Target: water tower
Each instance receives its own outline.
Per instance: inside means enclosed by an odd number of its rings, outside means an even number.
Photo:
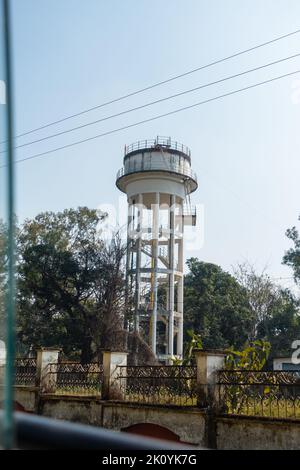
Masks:
[[[126,324],[126,328],[138,331],[149,344],[158,359],[167,362],[174,356],[183,357],[183,254],[184,226],[196,224],[196,211],[191,207],[189,195],[197,189],[197,178],[191,167],[191,151],[185,146],[166,137],[157,137],[156,139],[140,141],[125,147],[124,164],[117,174],[116,186],[127,195],[128,205],[126,276],[127,291],[133,300]]]

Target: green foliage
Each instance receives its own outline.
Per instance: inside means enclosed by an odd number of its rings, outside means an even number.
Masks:
[[[208,263],[201,262],[193,258],[187,261],[190,271],[185,278],[185,325],[187,329],[192,329],[201,335],[203,347],[225,349],[230,347],[234,350],[242,350],[245,344],[253,343],[256,339],[271,343],[270,359],[277,356],[290,354],[292,341],[300,337],[300,325],[299,302],[291,292],[274,284],[265,272],[258,274],[249,263],[240,264],[235,271],[233,276],[225,272],[218,266]],[[185,333],[185,344],[189,343],[189,337]]]
[[[265,365],[269,355],[271,348],[269,341],[257,340],[248,345],[241,351],[235,351],[232,347],[226,350],[225,369],[230,370],[255,370],[257,371],[262,370]]]
[[[201,349],[203,348],[203,344],[201,336],[193,331],[194,330],[187,330],[187,332],[186,332],[190,339],[187,343],[185,349],[183,363],[183,365],[190,365],[193,355],[194,348],[195,349]]]
[[[79,353],[82,361],[87,362],[98,353],[104,340],[113,335],[114,331],[120,330],[124,288],[124,280],[122,268],[122,262],[124,251],[117,238],[106,245],[101,238],[101,223],[106,215],[82,206],[76,210],[71,209],[58,213],[47,212],[40,214],[33,220],[27,220],[22,226],[18,239],[18,251],[19,255],[18,268],[18,338],[22,345],[29,347],[46,346],[60,346],[69,357]]]
[[[249,332],[249,341],[257,340],[257,332],[258,326],[264,323],[267,318],[271,315],[275,303],[278,297],[278,288],[264,270],[259,274],[249,262],[244,262],[239,264],[234,271],[234,274],[239,283],[243,286],[247,294],[249,304],[253,313],[251,329]]]
[[[193,330],[187,330],[186,333],[189,339],[186,343],[184,352],[182,360],[177,358],[173,358],[172,361],[173,365],[180,365],[187,366],[191,364],[193,357],[193,353],[194,349],[201,349],[203,348],[202,339],[200,335],[195,333]]]
[[[285,254],[283,258],[283,264],[284,264],[292,268],[294,273],[294,278],[297,283],[300,283],[300,240],[299,233],[295,226],[287,230],[286,235],[293,243],[294,247],[289,249]],[[300,222],[300,215],[298,219]]]
[[[276,297],[273,302],[269,313],[262,322],[259,323],[257,329],[257,338],[266,339],[270,342],[271,348],[270,356],[273,357],[285,356],[289,357],[291,354],[291,345],[294,340],[300,338],[300,326],[299,303],[288,289],[278,289]]]
[[[262,370],[266,363],[269,355],[271,346],[269,342],[261,340],[257,340],[246,346],[242,351],[236,351],[232,348],[230,348],[226,351],[225,366],[224,368],[228,370],[245,371],[249,370],[254,371],[258,371]],[[251,391],[251,385],[246,387],[239,385],[239,381],[243,384],[243,376],[236,375],[234,385],[228,385],[226,389],[226,394],[227,404],[226,402],[227,411],[238,414],[243,410],[244,406],[248,399],[248,392]],[[268,388],[264,388],[264,394],[269,392]]]
[[[219,266],[209,263],[200,262],[197,258],[190,258],[187,263],[190,271],[186,276],[185,281],[184,299],[185,305],[185,331],[190,330],[196,331],[201,337],[204,348],[224,348],[232,346],[236,348],[241,348],[247,341],[253,320],[253,313],[249,304],[247,292],[237,281],[233,276],[222,270]],[[185,333],[185,343],[189,341],[189,336]]]

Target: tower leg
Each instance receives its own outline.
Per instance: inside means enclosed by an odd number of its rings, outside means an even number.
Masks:
[[[157,316],[158,286],[158,255],[159,233],[159,215],[160,195],[157,191],[155,194],[155,202],[153,210],[153,224],[152,228],[153,240],[153,293],[153,301],[152,324],[152,333],[151,344],[153,353],[156,355],[157,345]]]
[[[177,343],[177,355],[181,357],[182,359],[183,353],[183,294],[184,280],[183,273],[178,282],[178,294],[177,292],[178,300],[178,311],[180,314],[178,326]]]
[[[126,268],[125,291],[125,302],[124,325],[124,329],[129,330],[128,310],[129,308],[129,292],[130,288],[129,283],[129,277],[130,279],[129,273],[132,251],[132,240],[131,233],[132,229],[133,211],[132,199],[130,197],[128,200],[128,207],[127,230],[127,234],[126,257]]]
[[[174,339],[174,288],[175,278],[174,271],[175,267],[174,263],[175,231],[175,203],[176,199],[173,194],[170,198],[169,218],[170,224],[169,223],[170,228],[169,251],[169,267],[170,271],[169,278],[169,320],[168,327],[169,325],[168,344],[168,354],[173,357],[174,353],[173,349]]]
[[[141,279],[141,248],[142,240],[141,242],[142,232],[142,226],[143,204],[143,195],[139,193],[138,198],[138,203],[137,207],[138,211],[137,218],[136,246],[136,254],[137,252],[136,261],[136,267],[135,300],[135,323],[134,327],[137,332],[139,331],[139,317],[140,301]]]
[[[178,281],[177,292],[177,310],[180,314],[178,323],[177,346],[177,355],[182,358],[183,354],[183,316],[184,294],[184,285],[183,262],[183,238],[184,224],[182,223],[180,228],[181,236],[178,242],[178,270],[181,274],[181,275]]]

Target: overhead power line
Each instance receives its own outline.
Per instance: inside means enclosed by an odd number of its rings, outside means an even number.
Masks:
[[[58,124],[75,117],[88,113],[92,111],[142,93],[149,90],[178,79],[221,63],[258,49],[274,43],[300,33],[300,29],[280,36],[273,39],[240,51],[198,67],[150,85],[112,99],[95,106],[88,108],[76,113],[72,114],[22,133],[17,135],[16,138],[22,137],[46,128]]]
[[[267,84],[300,73],[300,69],[295,71],[291,72],[251,85],[220,95],[186,106],[182,107],[166,113],[161,114],[127,125],[87,138],[68,144],[43,152],[36,154],[17,160],[16,163],[20,163],[26,161],[38,158],[65,149],[90,141],[137,126],[146,123],[168,116],[190,109],[230,96]]]
[[[128,109],[93,121],[47,136],[28,142],[19,145],[14,148],[18,149],[38,143],[78,130],[88,127],[95,124],[139,110],[143,109],[150,106],[184,95],[218,84],[222,83],[229,80],[240,77],[247,74],[269,67],[300,56],[300,53],[292,55],[263,65],[262,65],[227,77],[195,87],[175,94],[134,107]],[[1,150],[0,153],[5,153],[5,150]]]

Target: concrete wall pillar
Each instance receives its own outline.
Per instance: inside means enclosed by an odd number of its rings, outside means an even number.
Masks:
[[[36,385],[40,387],[40,391],[43,393],[53,393],[56,391],[57,379],[57,367],[59,356],[61,349],[55,348],[41,348],[37,350],[37,354],[36,379]]]
[[[103,376],[102,391],[101,395],[102,399],[106,400],[113,399],[122,399],[126,391],[126,378],[118,378],[120,374],[119,366],[127,366],[127,357],[128,353],[124,352],[108,351],[103,351]]]
[[[225,356],[226,356],[225,352],[218,350],[202,350],[198,349],[194,351],[196,360],[197,370],[198,405],[198,406],[203,407],[219,408],[221,404],[217,387],[217,376],[218,371],[224,368]]]

